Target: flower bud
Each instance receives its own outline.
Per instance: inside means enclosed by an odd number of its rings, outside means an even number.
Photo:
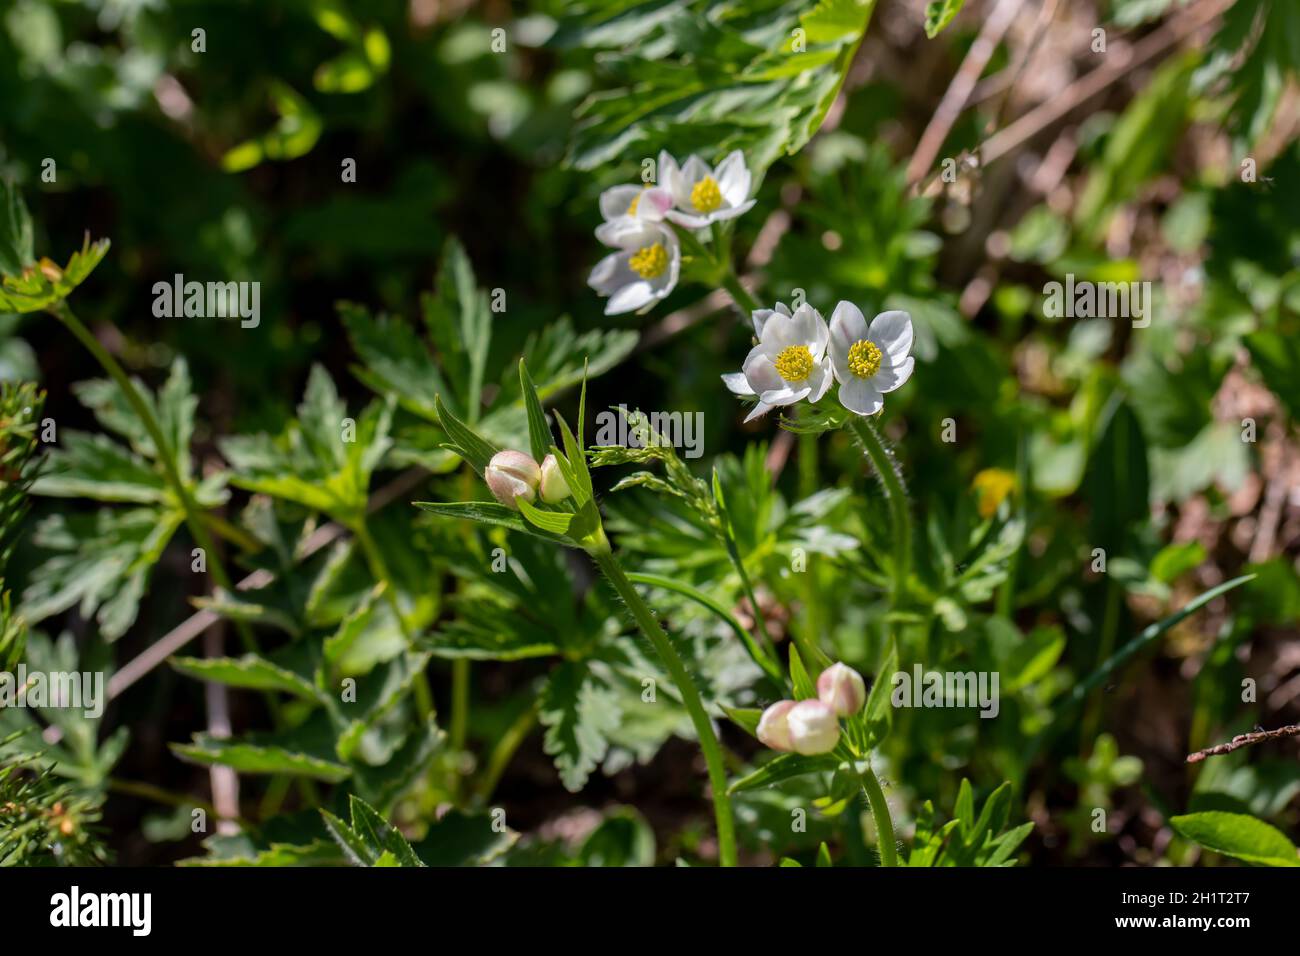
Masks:
[[[865,684],[861,675],[843,663],[835,663],[818,677],[816,685],[820,701],[829,707],[839,716],[846,717],[859,713],[865,704],[866,696]]]
[[[536,490],[541,479],[541,473],[538,465],[532,457],[519,451],[505,450],[494,455],[485,470],[484,477],[489,489],[499,502],[517,510],[516,498],[521,497],[530,502],[536,498]]]
[[[789,751],[793,749],[787,717],[788,713],[797,703],[792,700],[781,700],[765,709],[760,718],[757,728],[757,737],[763,744],[772,749],[780,751]]]
[[[815,755],[829,752],[835,747],[839,739],[840,729],[835,712],[819,700],[811,699],[798,702],[785,714],[793,750],[804,755]]]
[[[571,492],[554,454],[547,454],[543,460],[540,470],[540,492],[543,501],[550,504],[555,504],[569,497]]]

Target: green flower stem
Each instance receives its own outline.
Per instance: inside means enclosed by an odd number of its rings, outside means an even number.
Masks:
[[[627,605],[639,627],[650,641],[676,685],[693,724],[706,762],[714,807],[721,865],[725,867],[735,866],[738,862],[734,822],[728,795],[723,753],[699,693],[686,668],[657,619],[638,593],[613,554],[606,541],[588,551]]]
[[[384,595],[409,646],[414,646],[415,636],[401,609],[394,580],[379,549],[370,532],[364,516],[347,523],[361,546],[372,575],[376,580],[384,585]],[[422,672],[412,684],[419,712],[425,720],[432,718],[435,713],[431,689],[426,675]]]
[[[755,297],[746,290],[732,270],[728,270],[721,279],[721,285],[729,293],[738,309],[747,317],[754,311],[758,310],[762,307]]]
[[[201,517],[201,511],[176,467],[175,453],[163,433],[156,416],[118,362],[75,315],[63,299],[50,310],[87,349],[118,386],[145,428],[157,451],[165,476],[184,512],[186,523],[195,540],[204,551],[215,583],[228,590],[232,588],[231,581],[215,551],[212,540]]]
[[[878,849],[882,867],[894,867],[898,865],[894,828],[888,805],[879,781],[868,763],[860,775],[863,789],[868,799],[876,829]]]
[[[776,673],[781,673],[780,661],[773,641],[767,628],[765,616],[761,612],[756,593],[730,530],[728,521],[724,520],[722,524],[721,535],[730,559],[739,577],[743,591],[750,604],[753,617],[763,642],[762,649],[763,653],[775,666]]]
[[[893,566],[894,576],[893,599],[896,610],[901,609],[906,602],[907,583],[910,575],[912,540],[911,521],[905,489],[892,460],[874,424],[867,417],[852,415],[849,419],[849,427],[866,452],[883,483],[891,514],[893,541]]]
[[[517,749],[527,738],[537,724],[538,710],[536,701],[529,705],[511,725],[492,750],[477,789],[478,798],[484,803],[490,800],[503,773]]]

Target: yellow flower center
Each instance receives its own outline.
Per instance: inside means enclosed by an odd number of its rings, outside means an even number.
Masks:
[[[716,181],[710,176],[699,181],[693,186],[691,194],[691,202],[698,211],[708,213],[718,209],[722,203],[722,196]]]
[[[1015,489],[1017,481],[1016,476],[1008,470],[997,468],[983,469],[976,475],[972,483],[978,497],[978,509],[981,517],[987,518],[996,513],[1000,505]]]
[[[849,370],[856,376],[864,379],[869,378],[877,373],[881,365],[882,353],[876,344],[867,340],[859,340],[850,347],[847,362]]]
[[[792,345],[782,350],[774,364],[776,370],[783,379],[789,382],[801,382],[807,379],[813,370],[814,362],[812,355],[808,347],[803,345]]]
[[[669,262],[669,257],[662,243],[656,242],[649,246],[643,247],[631,256],[629,260],[629,267],[643,279],[653,279],[662,275],[667,269]]]
[[[626,215],[631,216],[635,216],[637,211],[638,205],[642,194],[638,193],[633,199],[627,208]]]

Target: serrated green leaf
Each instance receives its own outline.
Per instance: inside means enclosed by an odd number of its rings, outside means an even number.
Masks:
[[[564,786],[571,792],[578,792],[583,788],[589,775],[604,757],[609,747],[608,735],[621,723],[621,711],[616,696],[582,664],[565,661],[553,670],[539,699],[539,719],[545,728],[544,749],[554,760]]]

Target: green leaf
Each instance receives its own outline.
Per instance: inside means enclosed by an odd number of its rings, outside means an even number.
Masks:
[[[1088,693],[1109,679],[1112,674],[1145,647],[1186,618],[1217,597],[1254,579],[1255,574],[1248,574],[1227,581],[1205,592],[1187,604],[1177,612],[1149,626],[1100,665],[1095,672],[1085,680],[1077,684],[1068,698],[1060,705],[1056,719],[1058,723],[1062,720],[1064,709],[1082,701]]]
[[[103,510],[93,513],[53,514],[39,524],[33,537],[34,544],[54,553],[35,569],[23,597],[22,614],[32,624],[77,605],[85,618],[94,615],[103,636],[111,642],[124,635],[135,619],[153,567],[184,518],[178,510],[163,510],[145,507],[126,510]]]
[[[818,696],[815,683],[808,673],[798,650],[792,641],[789,647],[789,671],[795,699],[799,700],[812,699]]]
[[[1103,412],[1099,438],[1090,460],[1086,482],[1089,501],[1092,507],[1090,542],[1093,547],[1102,547],[1112,556],[1122,550],[1132,529],[1148,519],[1150,510],[1149,497],[1150,491],[1146,444],[1138,419],[1118,394],[1112,398]]]
[[[497,503],[481,502],[462,502],[456,503],[422,502],[412,502],[418,508],[446,517],[465,518],[485,524],[502,527],[539,537],[550,542],[571,545],[572,544],[525,521],[519,512]]]
[[[323,712],[319,711],[304,725],[289,731],[265,734],[252,734],[245,738],[218,738],[205,733],[195,734],[193,744],[169,744],[171,750],[184,760],[201,765],[221,764],[247,774],[283,774],[308,777],[332,783],[347,779],[352,773],[351,768],[339,762],[334,751],[334,732]]]
[[[538,398],[535,386],[528,372],[525,361],[521,358],[519,364],[519,374],[521,387],[527,413],[530,445],[533,458],[540,464],[549,452],[552,446],[551,434],[546,421],[545,413]]]
[[[545,728],[544,749],[554,760],[564,786],[571,792],[578,792],[583,788],[589,775],[604,757],[609,747],[608,736],[621,724],[621,712],[616,696],[582,664],[566,661],[553,670],[539,699],[539,718]]]
[[[236,469],[231,482],[250,491],[278,497],[327,514],[348,525],[366,512],[371,477],[390,447],[391,404],[374,401],[357,418],[351,418],[329,374],[320,365],[314,365],[296,419],[290,421],[280,436],[257,435],[228,437],[220,443],[223,453]]]
[[[1269,824],[1248,815],[1216,811],[1208,811],[1172,817],[1169,822],[1173,829],[1181,836],[1212,850],[1252,863],[1277,867],[1295,867],[1300,865],[1296,847],[1283,833]]]
[[[435,405],[438,422],[451,440],[454,449],[481,476],[492,458],[499,449],[482,438],[448,410],[439,396],[435,401]]]
[[[421,867],[425,865],[402,835],[370,805],[356,795],[350,795],[351,827],[325,809],[320,810],[327,829],[354,865],[364,867],[387,865],[410,867]]]
[[[568,535],[570,527],[577,515],[569,512],[560,512],[542,511],[520,496],[516,501],[520,512],[528,522],[537,528],[554,535],[563,536]]]
[[[643,817],[635,810],[629,807],[622,807],[607,813],[605,818],[583,843],[577,855],[582,865],[597,867],[649,867],[655,864],[655,840],[653,831]]]
[[[431,867],[485,866],[499,858],[519,840],[519,834],[507,827],[499,827],[494,814],[487,812],[469,812],[453,808],[430,824],[427,836],[416,845],[415,852]]]
[[[727,717],[735,723],[751,736],[757,739],[757,730],[763,711],[757,708],[731,708],[723,706],[722,708]]]
[[[869,692],[863,714],[866,730],[865,747],[870,748],[876,746],[888,736],[892,726],[893,707],[890,699],[893,674],[898,670],[899,661],[897,643],[891,638],[888,652],[876,674]]]
[[[807,756],[798,754],[786,753],[776,757],[749,774],[733,782],[727,790],[731,794],[773,785],[784,780],[807,774],[835,770],[840,764],[840,758],[832,755]]]
[[[965,0],[935,0],[927,4],[925,14],[925,30],[928,38],[933,39],[948,25],[963,8]]]
[[[175,657],[170,659],[171,666],[180,672],[201,681],[211,681],[233,687],[257,690],[281,691],[306,700],[321,701],[324,696],[312,681],[302,674],[281,666],[267,659],[254,654],[247,654],[239,658],[209,658]]]
[[[16,277],[21,276],[25,269],[34,263],[33,227],[31,219],[17,186],[11,179],[0,175],[0,274]]]

